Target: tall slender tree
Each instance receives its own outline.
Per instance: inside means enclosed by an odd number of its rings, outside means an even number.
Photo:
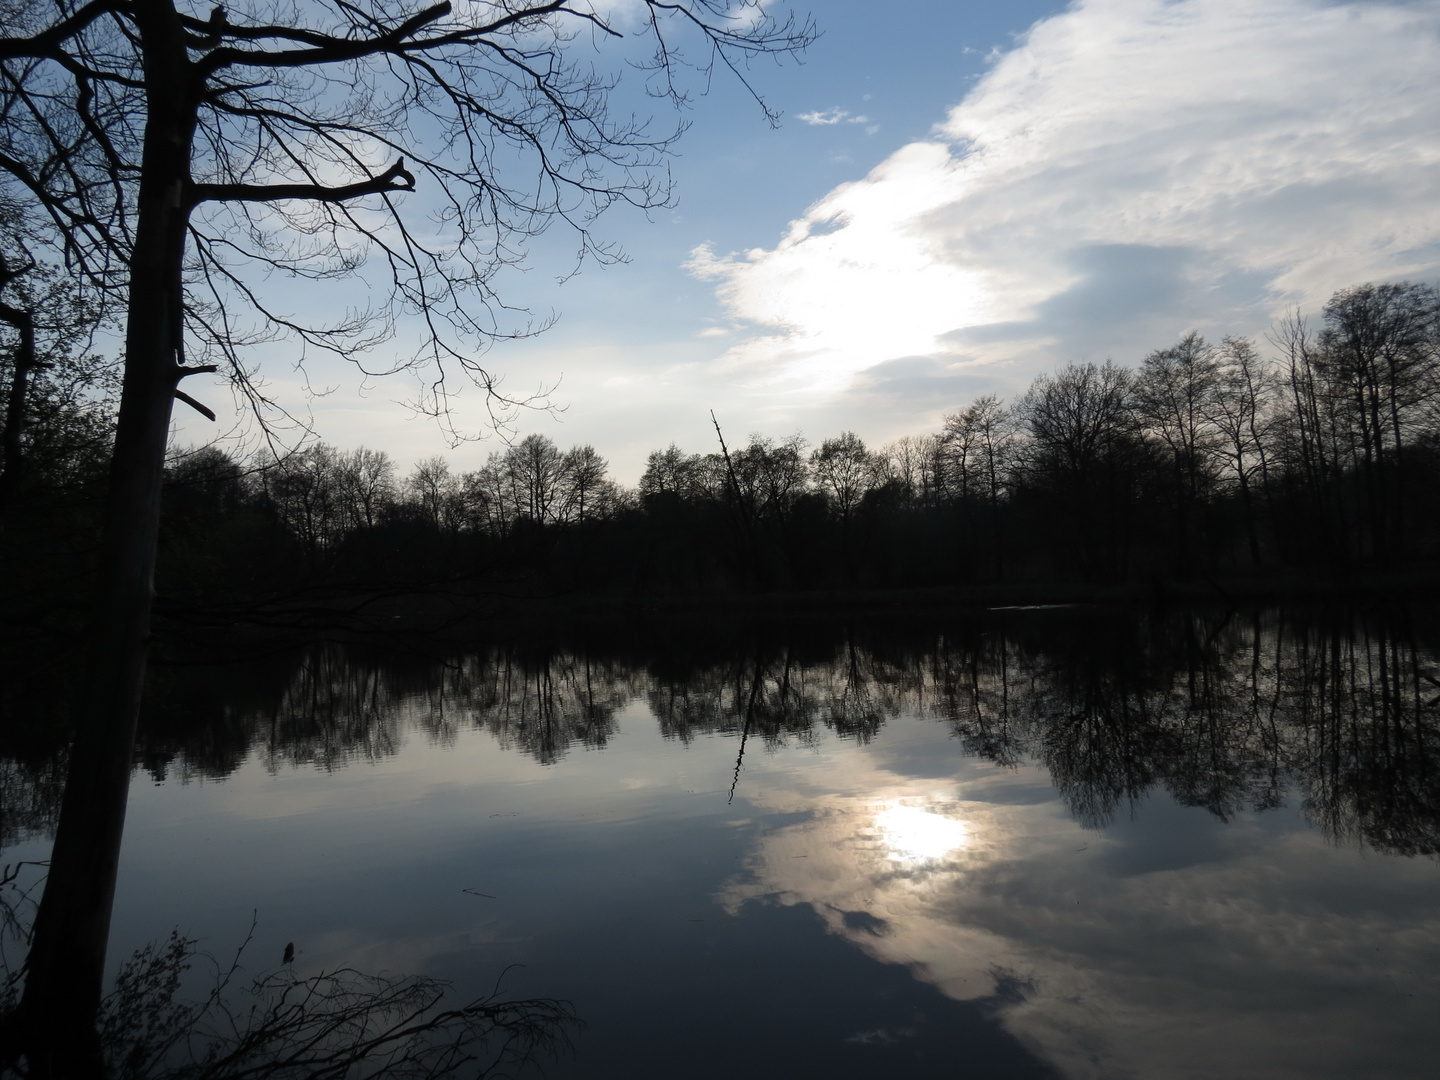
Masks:
[[[1268,508],[1270,493],[1270,467],[1271,443],[1276,424],[1278,385],[1272,366],[1263,360],[1252,342],[1245,338],[1225,337],[1219,349],[1217,359],[1217,387],[1206,406],[1205,418],[1218,435],[1214,450],[1225,471],[1234,481],[1240,504],[1252,563],[1258,566],[1263,560],[1256,522],[1257,517],[1255,488],[1257,477]]]
[[[1168,462],[1174,523],[1174,547],[1177,569],[1184,573],[1193,567],[1192,533],[1202,531],[1196,518],[1213,477],[1214,451],[1217,435],[1209,419],[1220,384],[1215,351],[1198,333],[1190,332],[1173,346],[1151,352],[1142,364],[1134,389],[1136,413],[1148,437],[1159,446]]]
[[[1416,425],[1440,394],[1440,292],[1430,286],[1400,282],[1359,286],[1337,292],[1323,309],[1325,325],[1320,338],[1324,374],[1344,393],[1363,464],[1361,474],[1372,547],[1382,563],[1403,556],[1406,518],[1405,457]]]

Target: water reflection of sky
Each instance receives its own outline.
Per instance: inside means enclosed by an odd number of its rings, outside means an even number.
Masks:
[[[1156,796],[1132,816],[1100,832],[1081,829],[1049,792],[1045,776],[1032,767],[1009,772],[957,761],[949,791],[937,789],[931,766],[918,779],[904,772],[921,748],[942,749],[918,723],[877,754],[835,754],[831,770],[788,784],[779,776],[754,798],[760,806],[805,817],[765,834],[747,857],[747,874],[734,878],[720,894],[731,912],[752,901],[814,907],[833,932],[880,961],[904,965],[957,1001],[1002,998],[998,1013],[1006,1029],[1069,1076],[1426,1076],[1437,1044],[1432,1015],[1440,999],[1440,910],[1436,864],[1331,847],[1294,812],[1242,815],[1228,823]]]
[[[542,766],[493,731],[456,722],[439,731],[417,713],[395,727],[394,751],[330,771],[282,762],[259,746],[224,781],[154,782],[137,773],[127,825],[111,959],[180,926],[218,955],[234,949],[257,914],[253,964],[267,967],[294,940],[303,966],[433,973],[478,994],[505,969],[508,992],[570,998],[588,1025],[577,1057],[552,1071],[559,1076],[768,1076],[953,1075],[962,1061],[974,1076],[1165,1077],[1430,1076],[1440,1041],[1432,1019],[1440,1002],[1440,871],[1433,857],[1398,857],[1329,842],[1295,806],[1222,818],[1155,791],[1101,828],[1082,827],[1038,764],[1003,767],[964,753],[947,725],[903,712],[868,742],[825,733],[750,745],[733,802],[728,799],[739,739],[722,735],[664,738],[649,697],[639,692],[616,708],[603,749],[574,749]],[[7,862],[36,852],[24,844],[5,852]]]

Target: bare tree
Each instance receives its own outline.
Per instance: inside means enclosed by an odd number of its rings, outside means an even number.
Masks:
[[[508,474],[502,454],[492,451],[481,468],[464,474],[461,481],[464,500],[471,527],[500,539],[509,534],[514,522],[516,510],[511,496]]]
[[[806,442],[800,435],[796,434],[777,441],[752,435],[749,446],[741,453],[756,461],[763,519],[783,525],[790,515],[798,498],[806,491],[809,477],[805,454]]]
[[[1015,417],[1025,437],[1017,449],[1016,474],[1030,491],[1044,497],[1046,514],[1072,529],[1062,542],[1067,557],[1078,557],[1083,568],[1094,575],[1118,572],[1128,543],[1127,512],[1132,496],[1128,457],[1135,441],[1132,407],[1133,376],[1109,361],[1104,364],[1068,365],[1052,375],[1041,374],[1015,406]]]
[[[1190,332],[1172,347],[1153,351],[1144,359],[1134,389],[1135,409],[1147,435],[1161,446],[1169,461],[1173,501],[1176,556],[1180,570],[1187,570],[1192,564],[1191,536],[1199,524],[1195,518],[1207,492],[1213,473],[1216,434],[1209,420],[1220,384],[1214,351],[1197,332]]]
[[[583,527],[588,521],[604,514],[614,499],[613,485],[607,478],[607,463],[590,444],[573,448],[564,454],[561,464],[561,489],[557,516],[560,520],[574,523]]]
[[[348,529],[354,530],[374,528],[384,511],[395,500],[394,463],[384,451],[373,451],[362,446],[354,450],[342,453],[337,463],[339,478],[339,492]]]
[[[1053,375],[1040,374],[1016,407],[1028,439],[1026,464],[1029,470],[1086,476],[1096,468],[1120,437],[1130,431],[1131,374],[1109,362],[1100,367],[1094,364],[1068,365]]]
[[[1014,439],[1013,418],[1003,402],[994,395],[984,395],[960,412],[947,415],[940,448],[947,469],[951,474],[950,485],[960,499],[978,497],[992,505],[997,504],[1002,492],[1006,459]]]
[[[1241,505],[1251,559],[1257,566],[1263,561],[1256,524],[1254,485],[1257,477],[1268,504],[1270,493],[1270,459],[1272,439],[1276,428],[1279,387],[1273,368],[1263,360],[1252,342],[1245,338],[1225,337],[1217,353],[1217,388],[1206,405],[1205,418],[1218,434],[1215,452],[1225,471],[1234,481]]]
[[[1401,282],[1363,285],[1337,292],[1324,307],[1325,327],[1320,337],[1322,373],[1348,398],[1351,425],[1358,438],[1372,546],[1383,561],[1404,553],[1404,456],[1414,431],[1440,393],[1440,292],[1429,286]]]
[[[441,415],[461,373],[494,395],[495,380],[476,358],[486,341],[519,331],[505,322],[494,274],[520,256],[523,240],[558,218],[577,228],[582,252],[604,259],[614,254],[588,232],[593,215],[618,200],[651,207],[668,199],[661,158],[680,127],[657,131],[643,119],[617,121],[607,106],[615,81],[568,49],[578,34],[599,46],[624,39],[589,3],[502,1],[404,11],[374,0],[214,8],[206,19],[168,0],[10,0],[0,40],[0,170],[12,195],[49,228],[55,252],[78,277],[124,302],[125,368],[103,538],[92,662],[50,878],[37,920],[19,1037],[59,1048],[76,1060],[99,1060],[93,1035],[148,634],[160,497],[172,400],[205,408],[178,388],[182,379],[224,365],[234,385],[259,409],[270,404],[243,357],[245,344],[279,336],[353,359],[393,334],[397,313],[414,314],[424,331],[395,364],[425,372],[417,406]],[[809,23],[776,22],[753,0],[643,0],[639,33],[652,49],[648,89],[681,104],[685,37],[699,48],[702,79],[718,66],[741,74],[748,58],[800,49],[814,36]],[[323,282],[345,276],[373,256],[390,279],[376,306],[322,325],[296,317],[264,285],[267,275]],[[425,191],[429,218],[403,196]]]
[[[435,455],[418,462],[405,482],[406,488],[412,493],[421,516],[438,531],[446,531],[449,520],[448,505],[453,502],[459,491],[459,480],[451,472],[449,464],[443,456]]]
[[[278,459],[267,460],[262,456],[259,474],[264,493],[281,522],[291,534],[299,538],[312,560],[338,540],[342,530],[341,477],[341,454],[328,444],[318,443]]]
[[[1278,433],[1287,484],[1299,486],[1309,529],[1318,539],[1321,550],[1333,561],[1346,553],[1347,532],[1344,508],[1335,483],[1343,466],[1336,421],[1340,415],[1317,360],[1320,349],[1302,313],[1293,309],[1270,331],[1269,339],[1279,350],[1289,401]]]
[[[537,524],[543,525],[553,520],[561,494],[565,468],[564,456],[550,439],[538,434],[530,434],[506,451],[505,460],[513,499],[519,515]]]
[[[1362,286],[1338,292],[1324,308],[1325,326],[1317,336],[1298,313],[1289,314],[1270,336],[1281,352],[1289,386],[1289,406],[1281,432],[1287,477],[1300,487],[1312,528],[1329,557],[1338,564],[1369,556],[1385,564],[1406,553],[1406,520],[1414,511],[1407,498],[1405,479],[1413,444],[1432,428],[1435,407],[1440,398],[1440,299],[1432,288],[1404,282]]]
[[[699,478],[700,466],[698,456],[686,454],[672,443],[665,451],[653,451],[647,458],[647,466],[639,484],[639,493],[642,499],[669,496],[687,497],[692,494]]]
[[[882,449],[880,453],[884,459],[884,466],[890,477],[900,484],[907,498],[928,505],[935,498],[937,491],[936,465],[940,452],[939,439],[932,435],[912,436],[906,435]]]
[[[854,515],[866,495],[883,481],[882,464],[855,433],[847,431],[837,437],[825,440],[811,453],[810,468],[813,481],[840,519],[843,558],[848,576],[854,581],[856,574],[852,535]]]
[[[998,512],[1016,436],[1013,412],[995,395],[984,395],[963,410],[947,416],[938,449],[951,493],[966,511],[972,498],[983,503],[988,511],[991,554],[997,576],[1004,576],[1004,557]]]
[[[0,192],[0,396],[0,532],[27,470],[40,480],[70,480],[79,466],[102,457],[108,449],[113,427],[111,415],[118,389],[117,366],[98,357],[94,348],[94,333],[105,318],[104,296],[82,286],[36,253],[44,244],[43,230],[37,233],[17,203]]]
[[[815,482],[844,522],[848,522],[864,496],[874,485],[877,475],[876,461],[863,442],[855,433],[847,431],[832,439],[827,439],[812,453],[810,464]]]

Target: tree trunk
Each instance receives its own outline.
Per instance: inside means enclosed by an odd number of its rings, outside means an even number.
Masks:
[[[1257,567],[1262,565],[1262,560],[1255,520],[1255,515],[1250,487],[1242,465],[1239,471],[1239,487],[1244,521],[1252,565]]]
[[[36,1075],[104,1075],[95,1021],[105,982],[105,960],[148,643],[164,463],[172,401],[181,374],[181,271],[189,210],[187,185],[196,111],[189,91],[190,67],[177,15],[170,0],[151,0],[135,5],[145,57],[148,109],[129,286],[124,383],[112,462],[100,561],[100,582],[85,690],[47,882],[37,914],[22,1006],[24,1047]]]
[[[0,466],[0,532],[3,532],[8,509],[18,485],[23,462],[22,441],[30,377],[37,364],[37,358],[33,319],[29,310],[0,302],[0,319],[18,329],[19,340],[14,356],[12,380],[0,442],[3,447],[3,462]]]

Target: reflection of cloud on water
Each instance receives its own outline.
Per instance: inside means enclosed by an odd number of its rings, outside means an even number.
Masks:
[[[1434,861],[1368,856],[1333,848],[1307,829],[1264,828],[1255,816],[1221,825],[1221,852],[1179,851],[1148,866],[1137,864],[1137,851],[1156,838],[1141,819],[1135,827],[1097,834],[1077,826],[1059,802],[1014,802],[1006,794],[1035,780],[1026,769],[939,789],[935,780],[915,781],[848,754],[845,763],[795,784],[776,774],[752,802],[805,818],[766,835],[719,899],[733,913],[748,901],[811,905],[831,930],[879,961],[905,965],[953,998],[986,1003],[1011,1032],[1073,1077],[1422,1075],[1437,1046],[1429,1031],[1440,978],[1440,921],[1433,900],[1437,874]]]

